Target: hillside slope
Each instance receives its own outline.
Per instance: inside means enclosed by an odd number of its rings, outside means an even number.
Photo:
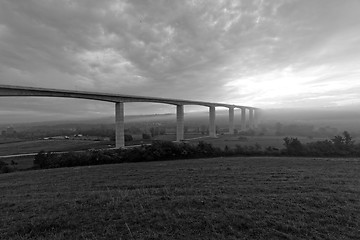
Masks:
[[[18,172],[0,175],[0,207],[3,211],[0,215],[0,239],[300,239],[355,239],[359,236],[360,222],[360,160],[348,159],[276,158],[263,158],[223,158],[136,163]]]

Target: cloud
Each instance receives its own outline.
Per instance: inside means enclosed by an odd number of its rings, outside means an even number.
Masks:
[[[66,0],[24,0],[20,1],[2,0],[0,4],[0,84],[46,87],[154,96],[254,105],[264,107],[281,107],[293,105],[294,100],[299,106],[313,100],[313,106],[351,103],[357,96],[353,89],[357,88],[359,53],[360,2],[356,0],[341,2],[334,0],[321,0],[307,1],[291,0],[271,1],[255,0],[239,1],[235,0],[209,1],[198,0],[180,1],[135,1],[95,0],[84,1]],[[147,111],[172,111],[172,107],[152,105]],[[95,105],[91,102],[82,105],[76,100],[68,100],[84,109]],[[35,104],[27,103],[35,111],[48,112],[52,109],[43,109]],[[141,105],[133,104],[131,112],[146,111]],[[0,107],[12,106],[15,112],[17,107],[2,99]],[[343,101],[329,101],[321,96],[331,96]],[[69,104],[64,102],[64,113]]]

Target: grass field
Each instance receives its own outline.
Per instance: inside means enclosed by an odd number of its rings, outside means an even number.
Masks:
[[[271,158],[254,157],[252,158],[219,158],[95,166],[19,172],[0,175],[0,239],[337,239],[359,239],[360,233],[360,159]]]
[[[18,140],[11,142],[0,142],[0,156],[31,153],[36,153],[42,150],[47,151],[73,151],[104,148],[114,147],[114,142],[108,141],[99,141],[81,140],[77,140],[54,139],[50,140],[30,140],[26,141],[22,140]],[[154,140],[172,141],[176,140],[176,135],[163,135],[161,136],[157,136]],[[151,143],[151,140],[145,140],[141,141],[136,141],[127,143],[127,145],[130,145],[146,143]],[[184,137],[191,138],[198,135],[192,135],[188,134]]]
[[[18,157],[4,158],[5,159],[0,158],[0,161],[7,163],[9,165],[13,165],[10,163],[15,162],[16,164],[14,167],[18,170],[28,169],[33,167],[34,156],[20,156],[22,157]]]
[[[26,141],[7,143],[0,144],[0,156],[21,154],[32,153],[36,153],[42,150],[56,152],[85,150],[92,149],[109,148],[109,144],[113,144],[108,141],[99,141],[77,140],[33,140],[31,141]],[[9,164],[13,161],[17,163],[16,168],[21,170],[33,167],[34,156],[15,156],[17,157],[5,158],[0,158],[0,160]]]
[[[84,150],[92,148],[107,148],[110,143],[112,142],[108,141],[100,141],[78,140],[33,140],[29,141],[25,141],[12,143],[8,143],[0,144],[0,156],[5,155],[9,155],[27,153],[36,153],[42,150],[49,151],[65,151]]]

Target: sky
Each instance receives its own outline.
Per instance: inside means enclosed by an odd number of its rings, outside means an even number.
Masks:
[[[360,105],[360,0],[199,0],[131,0],[127,1],[107,0],[0,0],[0,84],[88,91],[195,100],[254,106],[262,108],[306,108],[352,107]],[[94,101],[54,98],[38,98],[0,97],[0,115],[2,120],[65,119],[75,117],[92,117],[113,115],[114,104]],[[145,103],[128,103],[125,107],[126,114],[142,114],[176,112],[173,106]],[[185,111],[196,111],[196,107],[186,106]]]

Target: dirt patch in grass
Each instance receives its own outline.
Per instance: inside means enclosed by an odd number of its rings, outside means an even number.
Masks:
[[[18,172],[0,175],[0,206],[2,210],[0,217],[0,239],[357,239],[360,233],[360,160],[356,159],[271,158],[220,158],[96,166]]]

